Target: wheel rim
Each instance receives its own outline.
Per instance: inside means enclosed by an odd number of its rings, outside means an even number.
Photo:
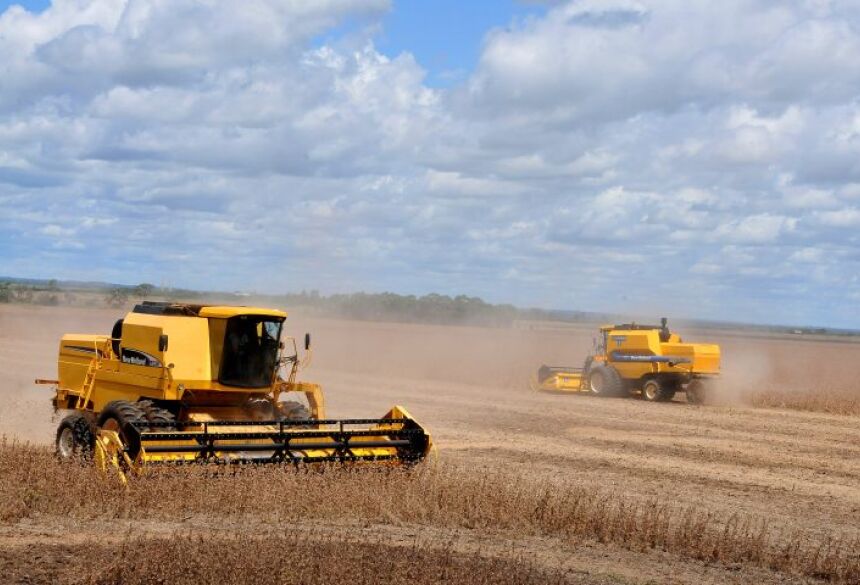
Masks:
[[[654,400],[656,397],[658,392],[658,388],[656,384],[652,383],[647,383],[644,387],[643,391],[645,395],[648,400]]]
[[[60,456],[64,458],[70,458],[74,455],[75,449],[75,440],[73,428],[65,427],[61,432],[58,438],[57,446]]]

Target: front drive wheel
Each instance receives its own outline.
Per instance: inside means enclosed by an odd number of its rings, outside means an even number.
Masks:
[[[642,398],[650,402],[665,402],[670,401],[674,397],[675,391],[674,387],[666,383],[662,383],[654,378],[644,383],[642,389]]]
[[[589,389],[592,395],[601,396],[621,396],[624,392],[624,383],[619,373],[615,369],[610,366],[598,366],[591,368],[588,378]]]
[[[55,444],[57,457],[65,461],[81,458],[88,458],[92,456],[94,445],[94,435],[89,421],[83,413],[76,412],[65,417],[60,423],[57,430]]]
[[[130,458],[136,458],[140,450],[140,431],[145,430],[147,421],[146,412],[139,404],[128,401],[118,400],[107,404],[100,416],[98,422],[98,427],[102,429],[117,432]]]

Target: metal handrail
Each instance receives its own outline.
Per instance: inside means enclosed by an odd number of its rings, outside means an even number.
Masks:
[[[78,398],[77,408],[84,409],[89,403],[90,398],[95,385],[96,373],[101,367],[102,361],[102,355],[98,344],[99,340],[93,339],[94,353],[89,365],[85,374],[82,392]]]

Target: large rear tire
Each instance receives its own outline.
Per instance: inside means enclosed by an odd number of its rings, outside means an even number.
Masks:
[[[109,402],[100,415],[98,421],[98,428],[117,432],[124,445],[126,446],[129,457],[133,459],[137,456],[140,450],[139,431],[145,430],[147,420],[145,410],[136,403],[123,400]]]
[[[92,456],[95,438],[90,421],[83,413],[76,412],[64,417],[57,429],[55,443],[57,457],[61,460],[66,461],[77,459],[85,459]]]
[[[657,379],[650,379],[643,384],[642,391],[642,398],[647,401],[652,402],[667,402],[672,400],[676,391],[676,387],[667,381],[661,381]]]
[[[149,400],[141,400],[136,403],[143,411],[147,422],[157,424],[150,425],[149,429],[153,431],[169,431],[175,429],[176,418],[170,411],[156,406]]]
[[[600,365],[591,367],[588,376],[588,381],[590,393],[596,396],[622,396],[625,392],[624,382],[617,370],[610,366]]]

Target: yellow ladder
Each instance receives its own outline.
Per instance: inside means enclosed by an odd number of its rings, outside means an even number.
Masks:
[[[85,409],[89,402],[95,384],[96,374],[101,365],[100,355],[97,342],[94,342],[94,347],[95,353],[88,367],[85,375],[81,394],[79,395],[76,407],[78,409]]]

